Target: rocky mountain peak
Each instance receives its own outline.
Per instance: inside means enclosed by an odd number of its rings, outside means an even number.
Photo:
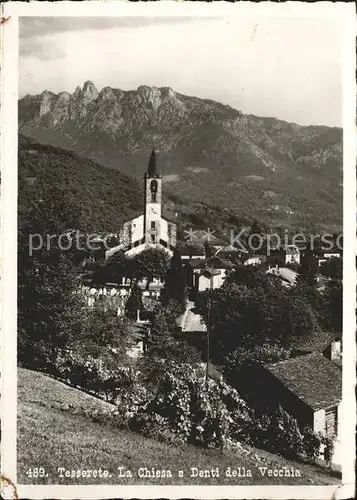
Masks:
[[[151,87],[146,85],[142,85],[137,88],[137,92],[139,96],[143,98],[144,100],[145,101],[151,104],[154,111],[155,111],[155,113],[161,104],[161,92],[159,88],[153,86]]]
[[[174,90],[170,87],[163,87],[161,90],[162,95],[166,97],[175,97],[176,95]]]
[[[91,101],[97,99],[99,93],[94,83],[93,82],[88,80],[84,83],[83,88],[82,94],[84,98],[90,102]]]
[[[51,111],[51,107],[55,94],[47,90],[46,90],[40,94],[40,104],[39,115],[42,116],[47,113]]]
[[[106,100],[115,99],[115,95],[113,90],[111,87],[107,86],[100,91],[98,95],[101,99]]]
[[[55,96],[56,95],[52,92],[48,90],[44,90],[40,95],[41,98],[44,99],[46,98]]]
[[[69,101],[71,96],[71,94],[70,93],[66,91],[63,91],[58,94],[58,100],[63,101]]]

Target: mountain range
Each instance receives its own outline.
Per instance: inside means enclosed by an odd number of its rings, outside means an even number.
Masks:
[[[135,90],[125,91],[105,86],[100,92],[92,82],[87,82],[72,93],[64,92],[56,94],[47,90],[38,95],[28,95],[19,100],[19,129],[21,133],[41,143],[70,150],[135,179],[141,179],[146,168],[151,148],[155,147],[158,158],[158,166],[164,180],[164,190],[173,203],[172,212],[179,205],[194,213],[196,204],[204,204],[242,218],[262,220],[270,225],[304,229],[315,227],[338,231],[342,224],[342,129],[323,126],[304,126],[276,119],[246,115],[226,105],[210,100],[183,95],[170,88],[159,88],[142,85]]]

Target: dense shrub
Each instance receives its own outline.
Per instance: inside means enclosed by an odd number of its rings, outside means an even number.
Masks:
[[[319,455],[322,442],[321,437],[314,433],[312,429],[308,427],[305,427],[302,432],[303,436],[302,445],[302,450],[307,459],[315,460]]]
[[[321,436],[320,438],[320,442],[322,445],[324,449],[323,454],[324,452],[324,460],[325,460],[328,465],[329,463],[330,465],[333,454],[334,448],[334,441],[331,437],[327,436]]]
[[[325,440],[332,441],[318,434],[308,427],[300,430],[296,420],[286,412],[283,408],[279,407],[277,410],[249,421],[240,437],[249,443],[256,446],[286,457],[290,459],[301,457],[311,460],[315,460],[319,455],[321,447]]]
[[[234,381],[235,378],[240,369],[259,364],[272,363],[288,359],[290,356],[290,351],[277,343],[264,343],[264,344],[251,347],[240,346],[227,354],[221,366],[225,376],[230,380]]]
[[[83,349],[77,349],[75,347],[70,350],[65,350],[58,354],[56,364],[56,370],[54,375],[73,385],[104,399],[110,403],[117,404],[133,390],[134,382],[133,374],[130,368],[120,367],[120,360],[115,353],[108,350],[96,356]]]
[[[149,388],[140,382],[140,372],[133,373],[130,368],[119,367],[114,353],[95,357],[87,352],[72,350],[63,352],[57,357],[56,376],[115,405],[112,410],[89,412],[89,416],[92,420],[129,428],[148,437],[171,443],[175,445],[189,443],[200,447],[220,449],[227,448],[233,449],[243,443],[249,444],[292,459],[300,457],[310,460],[318,458],[323,447],[327,464],[331,459],[334,444],[330,438],[315,433],[309,428],[299,429],[297,421],[280,407],[269,414],[252,419],[249,409],[236,390],[224,382],[216,382],[210,379],[205,380],[203,370],[192,369],[189,365],[178,365],[174,371],[168,370],[162,365],[162,375],[156,388]]]
[[[235,390],[223,382],[218,384],[211,380],[207,381],[193,372],[180,373],[165,373],[161,380],[152,399],[140,409],[130,422],[130,428],[149,436],[157,435],[160,439],[164,437],[174,443],[191,443],[203,447],[222,448],[225,444],[226,440],[237,436],[249,418],[248,409]]]

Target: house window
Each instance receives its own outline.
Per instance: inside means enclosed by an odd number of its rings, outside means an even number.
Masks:
[[[325,411],[325,420],[326,434],[329,436],[333,436],[337,435],[337,427],[338,423],[337,414],[337,407],[333,408]]]
[[[155,230],[155,221],[151,221],[151,230]]]
[[[156,243],[156,235],[151,235],[151,241],[152,243]]]
[[[157,197],[156,193],[151,193],[151,201],[152,203],[156,203],[157,201]]]

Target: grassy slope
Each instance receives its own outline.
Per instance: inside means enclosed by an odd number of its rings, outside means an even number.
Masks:
[[[200,450],[192,446],[173,447],[141,436],[132,432],[115,428],[111,425],[95,422],[84,413],[105,410],[109,405],[80,391],[69,387],[42,374],[19,368],[18,377],[18,479],[20,484],[92,484],[97,483],[124,484],[126,480],[117,478],[117,466],[125,466],[133,471],[132,484],[226,484],[330,484],[337,481],[316,467],[294,463],[260,450],[247,449],[247,453],[231,454],[221,454],[215,451]],[[108,479],[58,479],[57,467],[76,468],[76,469],[99,468],[100,467],[110,469],[112,477]],[[262,478],[257,467],[264,466],[279,468],[283,465],[300,469],[302,478]],[[144,466],[173,470],[173,479],[151,480],[138,479],[137,469]],[[221,475],[220,479],[193,479],[189,477],[191,465],[203,469],[220,468]],[[253,478],[229,479],[225,478],[225,471],[228,466],[234,468],[240,466],[252,469]],[[49,475],[46,479],[29,479],[26,475],[27,468],[43,466]],[[177,473],[179,469],[185,470],[185,478],[179,479]]]

